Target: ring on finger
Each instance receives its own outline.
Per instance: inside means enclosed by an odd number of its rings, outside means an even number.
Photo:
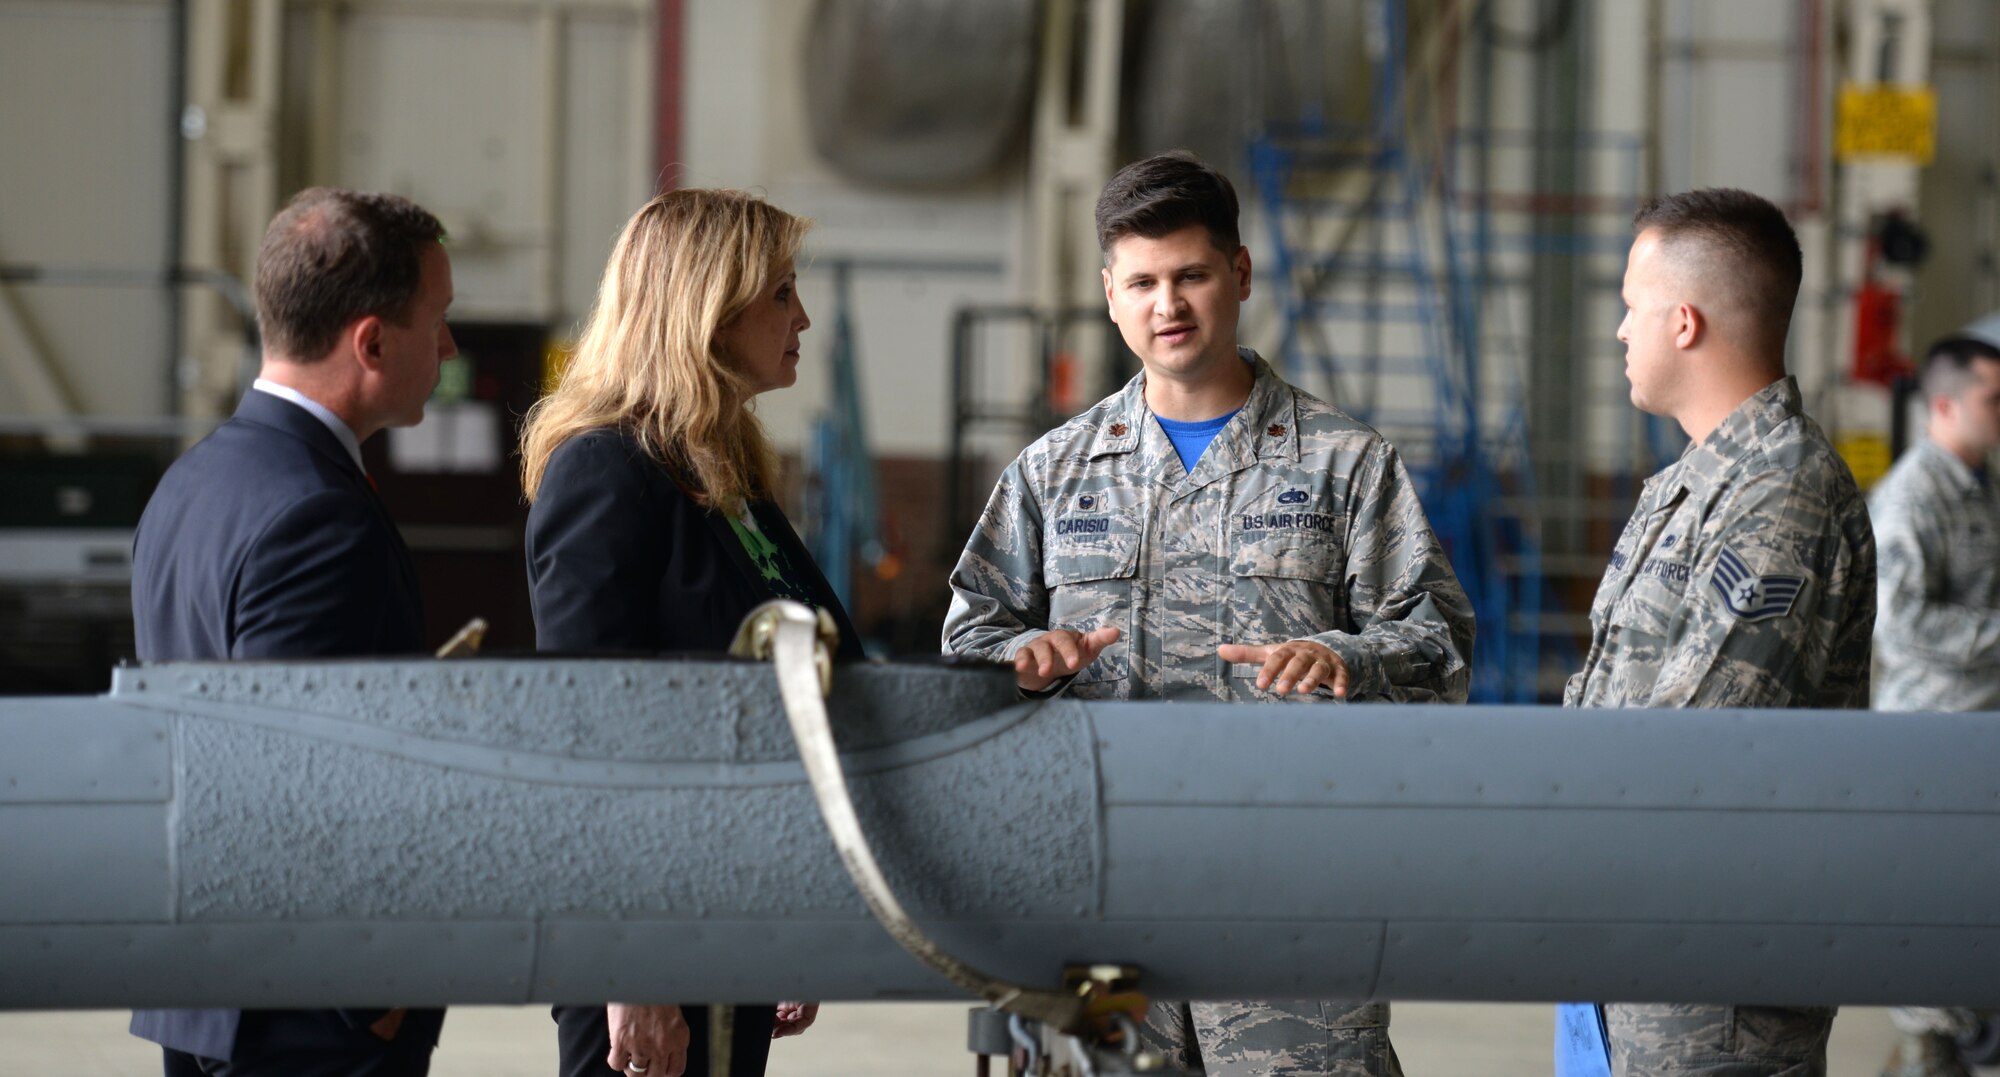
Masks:
[[[627,1072],[637,1074],[642,1074],[648,1072],[648,1065],[634,1060],[627,1063],[626,1068]]]

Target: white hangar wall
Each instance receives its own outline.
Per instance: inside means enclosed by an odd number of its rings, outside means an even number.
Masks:
[[[440,212],[454,231],[461,318],[572,325],[586,311],[613,234],[653,186],[653,0],[293,0],[285,10],[281,72],[285,100],[276,135],[282,187],[332,181],[406,192]],[[987,178],[944,190],[869,190],[837,176],[809,147],[803,101],[810,0],[683,0],[680,182],[749,187],[819,221],[802,281],[814,320],[799,389],[769,398],[764,413],[786,448],[797,448],[809,416],[824,406],[834,311],[830,265],[840,259],[945,259],[985,264],[984,272],[857,268],[852,290],[863,394],[877,450],[890,455],[939,455],[947,438],[946,371],[950,314],[959,304],[1008,302],[1024,294],[1025,150]],[[0,0],[0,241],[0,263],[82,267],[143,276],[165,263],[169,231],[170,4],[165,0]],[[1796,101],[1798,22],[1807,4],[1660,0],[1647,4],[1590,5],[1585,125],[1641,143],[1645,181],[1667,189],[1728,182],[1795,204],[1802,190]],[[1941,96],[1939,159],[1924,175],[1919,213],[1933,240],[1933,257],[1913,288],[1909,336],[1915,342],[1960,324],[2000,300],[1994,269],[1994,19],[1982,0],[1936,0],[1934,77]],[[17,413],[27,364],[45,361],[85,413],[138,416],[171,407],[167,305],[156,288],[0,283],[0,383]],[[1628,450],[1620,402],[1615,295],[1588,301],[1577,334],[1588,347],[1592,453]],[[1835,309],[1809,296],[1793,357],[1810,389],[1844,366]],[[1497,126],[1526,127],[1534,121],[1533,64],[1502,53],[1492,89]],[[1244,323],[1247,342],[1269,351],[1278,334],[1267,276]],[[1525,294],[1489,308],[1489,334],[1513,333],[1526,322]],[[1514,29],[1532,26],[1538,5],[1502,0],[1497,16]],[[1830,224],[1806,222],[1809,256],[1832,262]],[[1489,400],[1534,357],[1489,364]],[[1615,194],[1623,179],[1603,160],[1586,177],[1594,192]],[[1520,189],[1531,179],[1526,161],[1500,162],[1501,180]],[[1615,279],[1620,259],[1598,254],[1592,274]],[[1472,114],[1471,79],[1461,77],[1460,116]],[[1264,246],[1255,218],[1245,223],[1254,255]],[[1610,239],[1622,225],[1610,216],[1592,225]]]

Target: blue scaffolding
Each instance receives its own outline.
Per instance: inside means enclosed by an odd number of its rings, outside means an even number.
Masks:
[[[1563,679],[1582,664],[1578,646],[1588,633],[1588,599],[1605,566],[1596,542],[1609,543],[1635,502],[1639,479],[1671,460],[1684,442],[1670,424],[1631,407],[1622,379],[1589,373],[1615,368],[1615,328],[1623,314],[1619,285],[1631,238],[1628,224],[1642,197],[1644,141],[1635,133],[1582,130],[1558,133],[1473,127],[1452,138],[1442,194],[1456,234],[1465,238],[1460,276],[1480,304],[1482,354],[1504,381],[1509,395],[1495,445],[1528,445],[1527,373],[1530,365],[1549,358],[1514,317],[1525,317],[1534,275],[1518,267],[1526,258],[1563,257],[1582,260],[1574,276],[1578,383],[1572,389],[1579,428],[1562,432],[1585,454],[1590,470],[1577,472],[1583,488],[1544,503],[1534,460],[1527,454],[1502,471],[1515,492],[1497,512],[1502,528],[1534,532],[1559,519],[1587,542],[1564,553],[1548,553],[1551,536],[1543,531],[1537,569],[1543,577],[1540,604],[1508,614],[1521,631],[1538,633],[1542,658],[1541,697],[1553,700]],[[1469,164],[1511,154],[1528,164],[1535,155],[1559,150],[1579,155],[1589,190],[1570,194],[1507,189]],[[1600,441],[1594,456],[1588,438],[1594,428]]]
[[[860,383],[852,310],[851,278],[855,265],[850,259],[832,261],[834,322],[830,352],[828,407],[813,420],[805,463],[808,480],[807,545],[833,591],[850,610],[854,607],[853,571],[857,558],[866,568],[875,569],[886,555],[874,460],[870,451]]]
[[[1472,699],[1526,703],[1551,696],[1562,674],[1578,667],[1574,644],[1584,620],[1576,586],[1555,586],[1584,577],[1587,554],[1548,559],[1528,424],[1526,334],[1496,334],[1491,328],[1519,298],[1526,275],[1493,272],[1495,261],[1550,255],[1581,256],[1601,263],[1581,276],[1582,350],[1615,347],[1608,330],[1589,323],[1617,313],[1617,272],[1630,241],[1624,227],[1640,196],[1643,145],[1634,135],[1583,131],[1561,137],[1590,165],[1595,193],[1562,200],[1465,188],[1462,156],[1508,150],[1532,154],[1548,147],[1548,134],[1479,128],[1445,133],[1429,161],[1406,133],[1408,30],[1405,0],[1373,0],[1371,104],[1365,123],[1337,125],[1313,114],[1270,127],[1249,146],[1249,168],[1268,227],[1282,322],[1278,359],[1292,378],[1382,431],[1405,455],[1422,500],[1478,612]],[[1583,411],[1615,406],[1613,438],[1637,449],[1632,459],[1607,460],[1611,486],[1574,509],[1594,524],[1616,520],[1629,505],[1637,468],[1655,468],[1679,449],[1674,435],[1618,399],[1592,400],[1586,383],[1577,389]]]
[[[1473,668],[1472,699],[1528,703],[1537,697],[1542,638],[1535,627],[1544,596],[1537,535],[1495,509],[1508,492],[1494,461],[1509,460],[1519,475],[1528,475],[1525,423],[1517,397],[1492,435],[1482,428],[1479,294],[1448,211],[1426,202],[1426,177],[1404,131],[1406,12],[1400,0],[1377,0],[1370,119],[1363,127],[1333,125],[1314,115],[1269,129],[1249,146],[1250,170],[1269,229],[1284,323],[1278,357],[1289,374],[1387,435],[1401,448],[1431,520],[1473,602],[1480,624]],[[1311,231],[1330,222],[1367,238],[1366,253],[1318,249]],[[1342,180],[1365,179],[1366,193],[1357,198],[1337,195]],[[1335,338],[1358,342],[1343,352],[1335,348]],[[1361,287],[1360,298],[1328,295]]]

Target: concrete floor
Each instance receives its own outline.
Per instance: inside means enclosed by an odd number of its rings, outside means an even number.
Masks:
[[[973,1062],[964,1045],[966,1004],[847,1004],[828,1004],[810,1033],[774,1045],[770,1077],[927,1077],[972,1074]],[[1395,1041],[1406,1071],[1414,1077],[1548,1077],[1552,1008],[1542,1005],[1402,1003],[1395,1006]],[[123,1012],[0,1013],[0,1077],[89,1074],[95,1077],[158,1077],[158,1051],[126,1034]],[[545,1008],[462,1007],[452,1010],[431,1073],[438,1077],[550,1077],[554,1072],[554,1031]],[[1829,1077],[1876,1077],[1894,1037],[1885,1010],[1857,1008],[1844,1010],[1834,1026]]]

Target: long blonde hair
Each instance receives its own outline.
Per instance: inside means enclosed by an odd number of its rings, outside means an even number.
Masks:
[[[713,507],[769,497],[775,487],[778,460],[759,421],[749,406],[754,390],[717,347],[717,335],[773,283],[778,268],[795,259],[811,222],[778,209],[744,191],[679,188],[656,196],[633,216],[617,240],[581,338],[557,385],[529,411],[522,438],[522,484],[529,502],[536,500],[550,455],[569,438],[599,427],[616,426],[632,431],[647,454],[667,468],[696,502]]]

